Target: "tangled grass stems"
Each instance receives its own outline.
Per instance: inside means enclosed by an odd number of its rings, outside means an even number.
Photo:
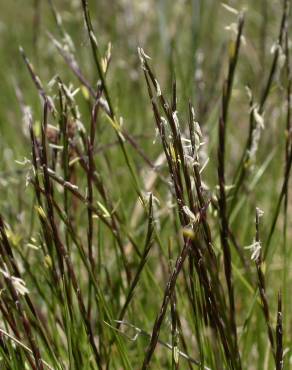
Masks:
[[[62,4],[49,0],[47,6],[39,1],[34,2],[32,28],[32,47],[21,37],[20,53],[24,64],[12,82],[23,119],[21,129],[12,135],[12,147],[6,139],[20,121],[18,116],[0,139],[2,154],[0,164],[0,314],[3,324],[0,330],[0,367],[6,369],[132,369],[141,368],[202,369],[289,368],[291,337],[288,329],[291,316],[289,301],[290,271],[290,178],[292,159],[291,132],[291,79],[289,25],[289,0],[277,8],[272,2],[262,1],[260,6],[248,0],[249,8],[242,12],[224,3],[220,11],[216,2],[202,2],[200,10],[194,13],[196,2],[147,2],[143,3],[74,1]],[[265,210],[264,224],[260,224],[261,210],[256,210],[256,235],[253,243],[244,249],[253,237],[255,201]],[[0,121],[7,110],[9,123],[15,115],[12,99],[2,111],[2,95],[0,102]],[[134,51],[138,40],[154,56],[152,60],[140,47],[137,56]],[[226,42],[221,27],[225,28],[231,40],[225,58]],[[276,41],[269,58],[267,52],[276,29]],[[216,32],[211,33],[207,20],[212,15]],[[21,71],[25,69],[33,83],[27,85]],[[25,156],[24,160],[11,160],[17,152]],[[268,23],[258,11],[258,6],[263,7]],[[244,102],[244,88],[247,84],[248,100]],[[9,37],[0,25],[1,38]],[[38,106],[33,99],[35,95],[41,98]],[[153,130],[153,118],[156,135],[152,146]],[[283,172],[278,171],[279,163],[283,163]],[[228,18],[236,19],[226,27]],[[139,60],[142,67],[142,74],[138,72]],[[281,292],[275,300],[274,291]],[[247,249],[251,250],[251,264]]]

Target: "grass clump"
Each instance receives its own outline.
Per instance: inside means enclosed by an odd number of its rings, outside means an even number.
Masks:
[[[290,369],[291,355],[290,262],[291,224],[290,220],[289,181],[292,162],[290,41],[289,36],[289,1],[285,0],[276,9],[265,0],[260,1],[264,17],[259,17],[255,3],[241,12],[227,4],[180,1],[175,4],[165,1],[143,3],[145,7],[129,2],[112,2],[113,14],[102,1],[96,8],[111,17],[105,19],[85,0],[62,5],[51,1],[34,3],[33,44],[19,48],[21,72],[12,76],[16,96],[0,114],[12,118],[12,102],[19,107],[23,121],[16,126],[20,135],[13,134],[13,124],[2,138],[0,238],[0,316],[0,367],[4,369],[239,369]],[[214,12],[215,35],[208,32],[208,12]],[[133,15],[147,19],[146,25],[135,23]],[[191,35],[191,42],[184,27],[178,32],[183,19]],[[261,19],[259,30],[248,18]],[[96,19],[104,33],[96,37]],[[227,41],[222,42],[221,28],[225,25]],[[119,14],[126,20],[126,32],[120,23]],[[269,23],[266,16],[272,12],[276,19]],[[271,38],[273,42],[271,57],[267,52]],[[148,56],[144,49],[151,54],[160,53],[158,58]]]

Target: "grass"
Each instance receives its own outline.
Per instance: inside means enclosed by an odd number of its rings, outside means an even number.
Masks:
[[[8,20],[0,19],[1,44],[0,71],[4,92],[0,98],[1,139],[0,184],[0,368],[7,369],[244,369],[289,369],[292,359],[290,292],[291,278],[291,205],[289,183],[292,159],[291,111],[290,1],[284,0],[279,4],[266,1],[222,4],[213,0],[173,2],[166,0],[140,2],[36,1],[21,8],[15,3],[0,5]]]

